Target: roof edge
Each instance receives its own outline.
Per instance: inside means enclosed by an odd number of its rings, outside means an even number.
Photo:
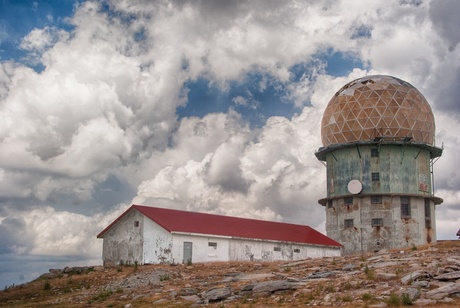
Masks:
[[[99,238],[103,238],[103,237],[108,230],[110,229],[124,217],[129,212],[134,208],[135,208],[135,205],[133,204],[124,212],[119,216],[110,224],[104,229],[95,237]]]

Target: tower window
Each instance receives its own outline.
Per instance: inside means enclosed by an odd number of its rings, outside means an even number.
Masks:
[[[139,221],[134,221],[134,227],[139,227]]]
[[[379,175],[379,173],[377,172],[372,172],[371,175],[371,179],[374,183],[374,181],[378,181],[380,180]]]
[[[378,195],[380,196],[372,196],[371,199],[371,204],[382,204],[382,196]]]
[[[373,218],[371,221],[371,226],[374,227],[382,227],[383,225],[383,219],[381,218]]]
[[[379,150],[376,148],[372,148],[371,151],[371,157],[379,157]]]
[[[410,197],[402,196],[400,200],[401,200],[401,217],[402,219],[411,218]]]
[[[343,199],[345,200],[344,201],[345,205],[352,205],[353,203],[353,197],[347,197]]]
[[[327,205],[328,208],[332,208],[333,206],[333,204],[332,200],[328,200]]]
[[[354,224],[353,219],[345,219],[344,222],[344,228],[350,228],[354,227]]]

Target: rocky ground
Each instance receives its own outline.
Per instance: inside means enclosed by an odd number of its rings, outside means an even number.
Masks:
[[[435,307],[460,307],[460,240],[440,242],[435,246],[419,247],[408,249],[334,258],[308,259],[295,262],[264,263],[240,262],[205,263],[173,266],[168,265],[121,266],[116,268],[88,267],[70,268],[51,270],[36,280],[26,284],[8,288],[0,292],[0,306],[11,307],[128,307],[186,307],[206,305],[213,307],[332,306],[357,307],[385,307],[410,305]]]

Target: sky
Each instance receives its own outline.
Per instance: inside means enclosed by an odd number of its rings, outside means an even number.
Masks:
[[[123,0],[90,1],[58,0],[28,1],[0,0],[0,287],[26,282],[53,268],[102,264],[102,241],[95,236],[133,203],[185,210],[304,224],[325,233],[325,212],[317,201],[326,196],[326,169],[313,155],[321,146],[320,124],[323,111],[334,93],[349,81],[367,75],[382,74],[394,76],[409,82],[422,92],[432,107],[436,123],[436,146],[444,148],[442,157],[434,164],[435,194],[445,200],[436,210],[437,239],[453,239],[460,226],[460,175],[456,159],[460,156],[460,31],[460,1],[389,0],[285,1],[265,0],[243,1],[181,0],[173,1]]]

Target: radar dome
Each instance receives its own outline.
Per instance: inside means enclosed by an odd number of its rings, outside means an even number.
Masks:
[[[407,82],[391,76],[375,75],[360,78],[350,82],[340,89],[329,102],[325,110],[322,120],[321,133],[323,146],[362,141],[367,141],[384,138],[386,140],[401,140],[408,137],[413,141],[430,145],[434,145],[435,126],[433,113],[430,106],[422,94],[413,86]]]

